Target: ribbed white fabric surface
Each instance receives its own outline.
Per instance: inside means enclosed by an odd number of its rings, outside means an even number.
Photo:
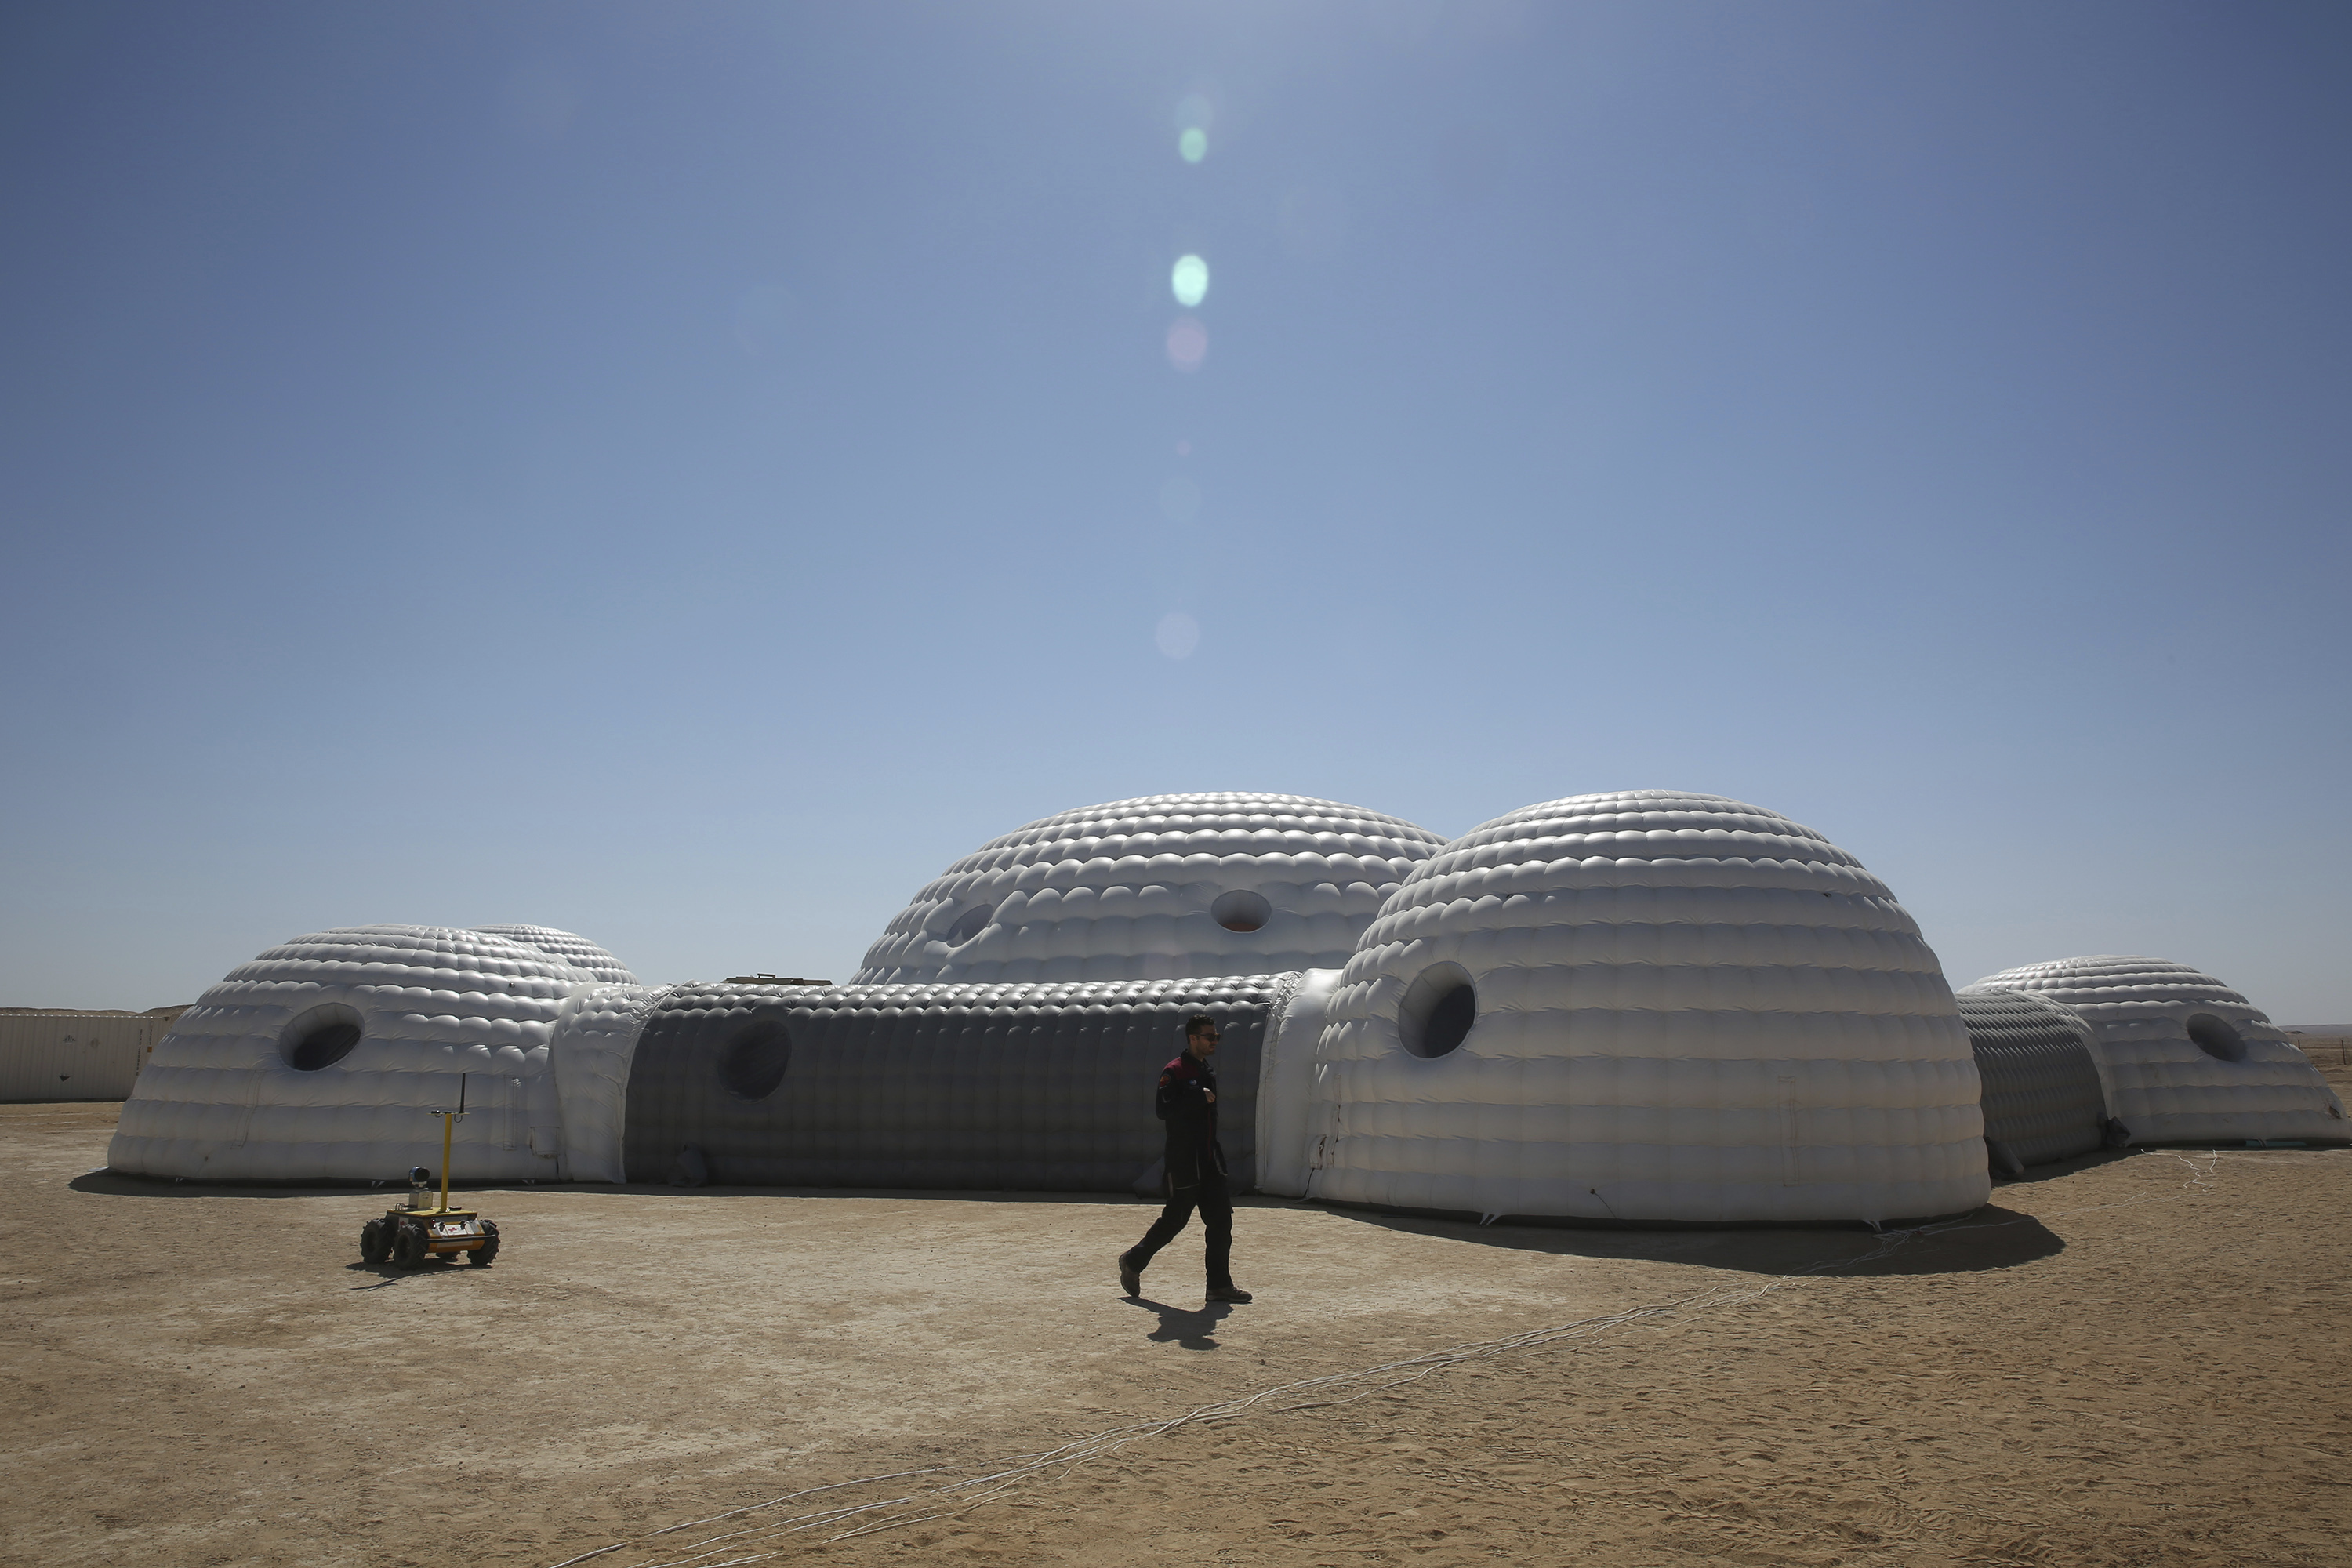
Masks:
[[[2138,955],[2092,955],[2018,966],[1981,979],[1979,988],[2031,993],[2073,1008],[2091,1027],[2090,1049],[2102,1075],[2111,1113],[2127,1126],[2135,1144],[2259,1139],[2342,1141],[2352,1135],[2341,1100],[2305,1057],[2246,998],[2212,976],[2177,963]],[[2224,1020],[2244,1047],[2243,1060],[2221,1059],[2200,1048],[2189,1033],[2189,1020],[2200,1014]]]
[[[480,925],[470,929],[502,937],[551,955],[608,984],[636,984],[637,977],[609,951],[578,934],[548,927],[525,924]]]
[[[1156,979],[1340,967],[1385,898],[1443,842],[1436,835],[1396,818],[1309,796],[1224,793],[1139,797],[1058,814],[992,840],[926,885],[866,952],[856,983]],[[1254,931],[1229,931],[1216,917],[1219,899],[1238,893],[1265,900],[1265,922]]]
[[[563,1003],[555,1022],[550,1052],[563,1132],[560,1173],[564,1180],[624,1183],[628,1083],[638,1037],[647,1016],[672,987],[627,984],[599,984],[573,991]]]
[[[1843,849],[1779,815],[1716,796],[1640,791],[1570,797],[1510,813],[1447,845],[1390,898],[1345,968],[1319,1047],[1313,1196],[1407,1207],[1633,1221],[1878,1220],[1960,1212],[1985,1202],[1990,1189],[1971,1048],[1937,958],[1889,890]],[[1475,1022],[1456,1050],[1428,1059],[1405,1049],[1402,1012],[1414,980],[1442,964],[1458,965],[1475,987]]]
[[[492,933],[447,928],[381,925],[321,931],[272,948],[234,971],[178,1020],[139,1078],[109,1150],[110,1168],[135,1173],[220,1180],[402,1179],[412,1165],[439,1165],[441,1124],[428,1110],[457,1104],[464,1073],[468,1112],[457,1126],[452,1167],[459,1180],[551,1179],[557,1174],[562,1123],[548,1060],[551,1032],[568,994],[594,984],[593,976],[547,952]],[[345,1008],[361,1027],[359,1042],[332,1065],[308,1072],[291,1066],[289,1028],[322,1007]]]

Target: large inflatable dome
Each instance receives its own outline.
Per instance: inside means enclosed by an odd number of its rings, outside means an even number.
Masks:
[[[1265,973],[1342,965],[1385,899],[1444,842],[1437,836],[1400,819],[1326,800],[1287,795],[1216,793],[1148,796],[1063,812],[992,840],[927,884],[868,951],[853,983],[1093,981]]]
[[[217,1180],[386,1180],[417,1164],[438,1165],[441,1125],[430,1110],[458,1104],[462,1074],[467,1111],[456,1129],[460,1167],[471,1180],[556,1178],[562,1124],[549,1060],[549,1038],[567,999],[597,988],[597,976],[535,946],[479,931],[379,924],[296,937],[236,969],[178,1019],[139,1077],[110,1148],[109,1167],[130,1173]]]
[[[1312,1196],[1396,1207],[1636,1222],[1875,1221],[1958,1213],[1984,1203],[1990,1187],[1971,1046],[1936,956],[1885,885],[1822,836],[1771,812],[1711,795],[1644,791],[1570,797],[1514,812],[1475,829],[1417,868],[1366,931],[1330,999],[1319,1049]]]
[[[2269,1140],[2341,1142],[2352,1134],[2342,1102],[2299,1049],[2243,996],[2209,974],[2170,961],[2135,955],[2094,955],[2022,965],[1983,978],[1974,989],[2032,994],[2072,1009],[2088,1026],[2088,1047],[2105,1082],[2109,1112],[2125,1125],[2134,1144]]]

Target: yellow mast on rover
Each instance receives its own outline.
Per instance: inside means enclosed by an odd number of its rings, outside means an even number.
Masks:
[[[454,1122],[465,1114],[466,1095],[468,1074],[461,1073],[459,1103],[456,1110],[436,1109],[429,1113],[444,1120],[444,1133],[441,1169],[441,1187],[439,1206],[436,1213],[446,1215],[449,1212],[450,1162]]]

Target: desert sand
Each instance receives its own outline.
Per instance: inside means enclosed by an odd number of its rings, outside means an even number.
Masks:
[[[1150,1217],[1137,1202],[1016,1195],[506,1188],[472,1194],[508,1237],[495,1267],[364,1268],[355,1237],[392,1192],[194,1188],[103,1174],[114,1105],[0,1105],[0,1167],[6,1176],[0,1562],[32,1564],[555,1564],[604,1547],[597,1568],[765,1561],[1049,1563],[2342,1563],[2352,1560],[2352,1452],[2339,1352],[2352,1260],[2352,1152],[2146,1151],[2036,1169],[1963,1223],[1896,1237],[1854,1230],[1637,1233],[1425,1222],[1252,1199],[1237,1219],[1236,1273],[1256,1302],[1203,1310],[1197,1230],[1162,1255],[1139,1302],[1118,1293],[1111,1261]],[[772,1500],[904,1470],[927,1474]]]

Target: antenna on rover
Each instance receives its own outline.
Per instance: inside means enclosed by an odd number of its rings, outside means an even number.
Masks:
[[[449,1178],[452,1136],[455,1121],[465,1115],[467,1074],[461,1073],[459,1105],[454,1110],[435,1110],[431,1113],[444,1119],[444,1143],[442,1160],[440,1205],[438,1212],[446,1214],[449,1210]]]

